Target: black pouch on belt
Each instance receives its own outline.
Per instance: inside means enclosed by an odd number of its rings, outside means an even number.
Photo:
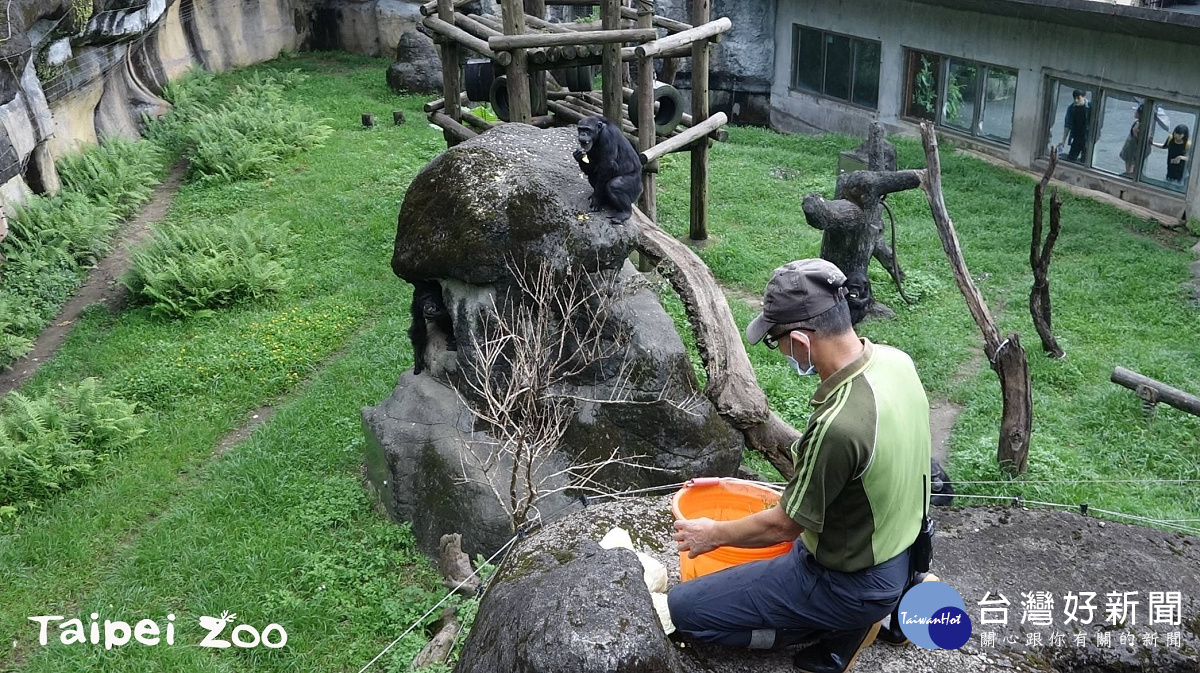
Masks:
[[[913,573],[925,573],[929,571],[933,554],[934,522],[928,517],[928,507],[926,503],[918,535],[911,548],[910,564]],[[927,483],[923,487],[923,497],[927,504]]]

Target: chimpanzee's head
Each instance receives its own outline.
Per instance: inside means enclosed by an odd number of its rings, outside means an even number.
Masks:
[[[593,115],[580,120],[577,125],[578,131],[578,139],[580,147],[584,152],[590,152],[601,133],[605,124],[607,123],[604,117],[597,115]]]

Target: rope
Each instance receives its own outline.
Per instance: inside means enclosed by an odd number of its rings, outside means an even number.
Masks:
[[[1061,509],[1068,511],[1079,511],[1084,513],[1095,512],[1110,516],[1152,524],[1173,530],[1200,536],[1200,529],[1182,525],[1171,520],[1156,519],[1092,507],[1085,503],[1074,505],[1023,499],[1019,496],[1004,496],[965,494],[955,494],[954,497],[973,499],[1004,501],[1009,502],[1016,506],[1025,506],[1030,505]]]

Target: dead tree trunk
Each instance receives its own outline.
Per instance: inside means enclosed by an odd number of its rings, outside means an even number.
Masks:
[[[640,229],[638,248],[640,254],[649,258],[668,279],[680,297],[695,331],[696,343],[707,374],[706,396],[726,422],[743,433],[747,445],[761,452],[787,479],[795,474],[791,447],[803,435],[769,409],[766,397],[759,386],[744,347],[741,334],[722,291],[709,269],[692,249],[658,227],[636,208],[631,219]]]
[[[883,199],[890,193],[920,187],[920,171],[888,171],[889,165],[894,167],[894,148],[889,155],[881,124],[872,124],[871,133],[865,147],[869,159],[868,170],[846,173],[838,177],[834,200],[829,201],[815,193],[805,196],[802,206],[808,224],[823,231],[820,256],[838,266],[847,277],[847,283],[852,295],[852,317],[856,323],[868,312],[875,310],[890,314],[889,310],[874,301],[867,275],[867,268],[872,258],[878,259],[895,279],[901,280],[893,249],[883,240]]]
[[[925,121],[922,125],[922,135],[926,158],[926,167],[921,185],[926,194],[934,221],[957,283],[967,303],[970,313],[983,334],[985,342],[985,353],[1000,379],[1002,395],[1002,417],[997,460],[1002,470],[1011,474],[1021,474],[1026,471],[1032,422],[1032,404],[1030,376],[1025,352],[1015,331],[1002,341],[988,308],[973,281],[965,264],[954,227],[946,208],[941,186],[940,163],[936,134],[932,124]]]
[[[1035,187],[1030,263],[1034,278],[1030,296],[1030,309],[1033,321],[1042,343],[1043,350],[1055,358],[1061,358],[1066,355],[1054,338],[1052,331],[1050,294],[1048,276],[1052,250],[1060,232],[1061,199],[1057,189],[1051,190],[1050,225],[1044,245],[1041,240],[1043,225],[1043,198],[1045,189],[1049,182],[1057,165],[1057,148],[1052,149],[1048,167],[1040,182]]]

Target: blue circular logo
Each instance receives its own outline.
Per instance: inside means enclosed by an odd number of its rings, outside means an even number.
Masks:
[[[972,633],[972,623],[966,612],[966,606],[960,594],[946,583],[930,581],[915,585],[902,598],[899,609],[900,629],[910,641],[922,648],[954,650],[966,645]]]

